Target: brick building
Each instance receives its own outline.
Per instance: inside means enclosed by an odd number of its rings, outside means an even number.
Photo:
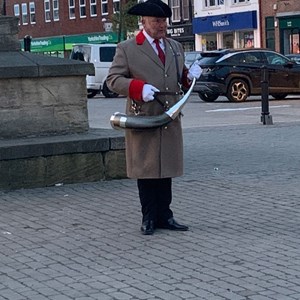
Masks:
[[[299,47],[300,33],[300,0],[271,0],[269,1],[261,1],[260,10],[262,32],[262,46],[275,50],[284,54],[295,53],[299,53],[300,51]]]
[[[42,52],[51,55],[67,57],[73,44],[78,43],[117,43],[120,38],[119,32],[113,31],[111,19],[112,15],[120,10],[120,6],[127,1],[125,0],[33,0],[6,0],[6,14],[19,17],[19,38],[24,49],[23,38],[26,36],[31,36],[31,52]]]

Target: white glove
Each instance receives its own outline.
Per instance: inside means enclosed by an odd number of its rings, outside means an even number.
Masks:
[[[201,67],[196,63],[195,63],[190,67],[187,77],[189,78],[187,79],[193,80],[194,78],[199,79],[200,75],[201,75],[202,71]]]
[[[149,84],[145,84],[143,87],[142,94],[142,98],[144,102],[146,102],[153,101],[154,99],[154,94],[155,92],[159,92],[159,90],[155,87]]]

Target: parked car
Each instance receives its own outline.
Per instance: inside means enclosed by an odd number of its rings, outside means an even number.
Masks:
[[[203,70],[199,79],[197,80],[193,91],[198,92],[200,98],[205,101],[210,102],[214,101],[221,95],[226,96],[231,102],[241,102],[246,100],[249,95],[261,95],[261,89],[263,66],[269,75],[268,79],[269,85],[269,94],[276,99],[283,99],[290,94],[300,94],[300,66],[282,54],[266,49],[257,49],[226,49],[206,52],[202,52],[199,64]]]
[[[284,55],[294,61],[298,64],[300,64],[300,53],[298,54],[290,54]]]
[[[193,63],[200,58],[201,58],[201,51],[191,51],[189,52],[185,52],[185,65],[189,68],[191,65]]]
[[[75,59],[93,63],[95,68],[95,76],[87,75],[86,79],[87,85],[87,97],[91,98],[98,94],[102,92],[103,95],[108,98],[113,98],[119,95],[109,90],[106,83],[106,79],[108,74],[108,71],[112,63],[115,54],[116,48],[116,44],[78,44],[73,46],[70,56],[71,59]]]

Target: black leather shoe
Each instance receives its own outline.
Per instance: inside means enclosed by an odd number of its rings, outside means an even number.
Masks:
[[[141,230],[144,235],[152,235],[154,232],[154,222],[151,220],[147,220],[142,223]]]
[[[157,228],[173,230],[180,231],[188,231],[189,229],[189,227],[185,225],[182,225],[176,222],[174,218],[171,218],[167,220],[168,221],[162,224],[158,224]]]

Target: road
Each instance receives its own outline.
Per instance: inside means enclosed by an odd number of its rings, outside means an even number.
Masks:
[[[258,97],[251,97],[246,102],[240,103],[234,103],[230,102],[224,97],[220,97],[217,101],[210,103],[201,101],[197,94],[192,94],[189,101],[183,109],[183,128],[190,128],[212,126],[223,126],[243,124],[261,124],[261,99]],[[111,115],[115,112],[124,112],[125,108],[126,99],[122,97],[117,98],[107,99],[102,96],[98,96],[88,100],[88,108],[90,128],[111,128],[109,121]],[[284,100],[269,100],[269,110],[274,123],[285,122],[295,122],[300,120],[300,97],[289,97]]]

